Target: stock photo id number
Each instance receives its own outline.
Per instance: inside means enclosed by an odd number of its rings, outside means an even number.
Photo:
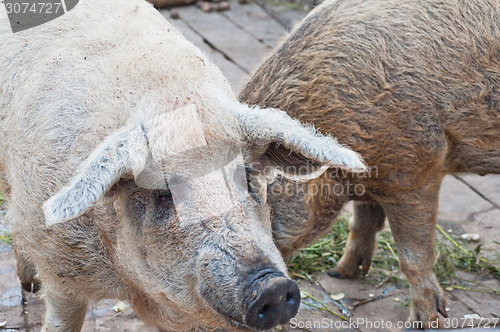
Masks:
[[[77,5],[78,0],[58,0],[52,1],[48,0],[40,1],[14,0],[4,0],[3,3],[7,12],[13,33],[14,33],[38,26],[53,20],[67,13]]]

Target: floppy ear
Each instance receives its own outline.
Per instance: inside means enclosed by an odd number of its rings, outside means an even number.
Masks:
[[[71,220],[80,216],[99,201],[114,184],[126,173],[138,174],[144,167],[148,153],[146,136],[140,126],[134,127],[127,126],[112,134],[95,149],[80,168],[78,174],[71,179],[70,183],[43,204],[43,208],[47,226]]]
[[[259,162],[263,168],[274,168],[276,172],[292,180],[306,180],[318,176],[330,166],[342,167],[354,172],[361,172],[366,170],[363,160],[357,153],[344,146],[340,145],[333,137],[320,134],[311,126],[305,126],[285,113],[275,109],[261,109],[256,107],[239,111],[235,113],[246,135],[248,142],[261,151]]]

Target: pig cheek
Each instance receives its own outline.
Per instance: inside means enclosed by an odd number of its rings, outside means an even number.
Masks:
[[[190,231],[190,228],[186,228],[181,226],[176,214],[171,214],[161,221],[149,222],[147,228],[147,234],[145,231],[143,238],[148,255],[152,264],[156,265],[161,270],[165,273],[172,274],[179,274],[181,269],[175,267],[183,266],[183,271],[186,270],[186,267],[194,265],[192,257],[194,257],[196,252],[197,235],[195,231]],[[186,272],[192,269],[188,267]]]
[[[137,200],[129,199],[125,194],[113,203],[123,231],[128,236],[133,237],[133,241],[125,245],[128,246],[134,246],[139,252],[140,258],[145,260],[148,265],[158,271],[165,271],[172,259],[181,256],[182,252],[181,248],[185,246],[181,231],[176,233],[176,227],[178,223],[175,212],[166,214],[158,213],[158,209],[142,202]]]
[[[212,250],[207,246],[201,250],[196,263],[196,268],[198,284],[197,291],[206,306],[212,310],[232,319],[236,319],[242,317],[241,308],[241,304],[235,302],[234,295],[238,293],[238,289],[241,282],[238,279],[238,273],[236,273],[233,259],[228,254],[226,255],[219,251]]]

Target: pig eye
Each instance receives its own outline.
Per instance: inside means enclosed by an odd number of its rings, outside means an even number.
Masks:
[[[168,189],[160,190],[152,190],[151,204],[148,209],[148,218],[152,221],[157,225],[167,225],[168,220],[175,214],[175,207],[174,202],[171,191],[167,188]]]
[[[160,207],[165,208],[169,208],[173,207],[174,201],[173,203],[173,198],[171,193],[168,189],[166,190],[161,190],[156,192],[155,195],[156,204]]]

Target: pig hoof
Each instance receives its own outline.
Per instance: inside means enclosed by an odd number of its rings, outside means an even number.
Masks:
[[[21,284],[24,291],[36,293],[40,290],[41,286],[41,282],[38,279],[34,278],[34,279],[27,281],[22,281]]]
[[[417,319],[408,318],[410,319],[408,321],[412,322],[412,326],[415,327],[411,330],[419,330],[438,329],[443,329],[444,327],[442,320],[436,315],[437,316],[432,316],[426,319],[422,318],[421,317],[417,315]]]
[[[327,273],[330,276],[336,278],[349,278],[353,276],[353,274],[351,274],[341,268],[337,266],[338,267],[330,269]]]
[[[443,297],[439,296],[437,296],[436,299],[436,306],[437,310],[444,318],[448,318],[448,314],[446,310],[446,301]]]
[[[358,250],[353,250],[352,246],[342,257],[335,268],[332,268],[329,272],[328,270],[328,275],[338,278],[350,278],[354,276],[358,271],[361,265],[361,272],[363,275],[367,274],[370,268],[372,261],[372,254],[373,250],[371,250],[367,253],[368,252],[361,252]]]
[[[421,329],[427,329],[444,328],[443,321],[438,314],[441,314],[444,318],[448,318],[448,314],[446,311],[446,301],[444,298],[443,294],[436,294],[432,296],[426,300],[416,301],[412,302],[412,307],[411,314],[409,320],[415,323],[411,326]],[[414,303],[417,304],[414,307]]]
[[[343,276],[334,268],[331,269],[326,273],[330,276],[336,278],[343,278]]]

